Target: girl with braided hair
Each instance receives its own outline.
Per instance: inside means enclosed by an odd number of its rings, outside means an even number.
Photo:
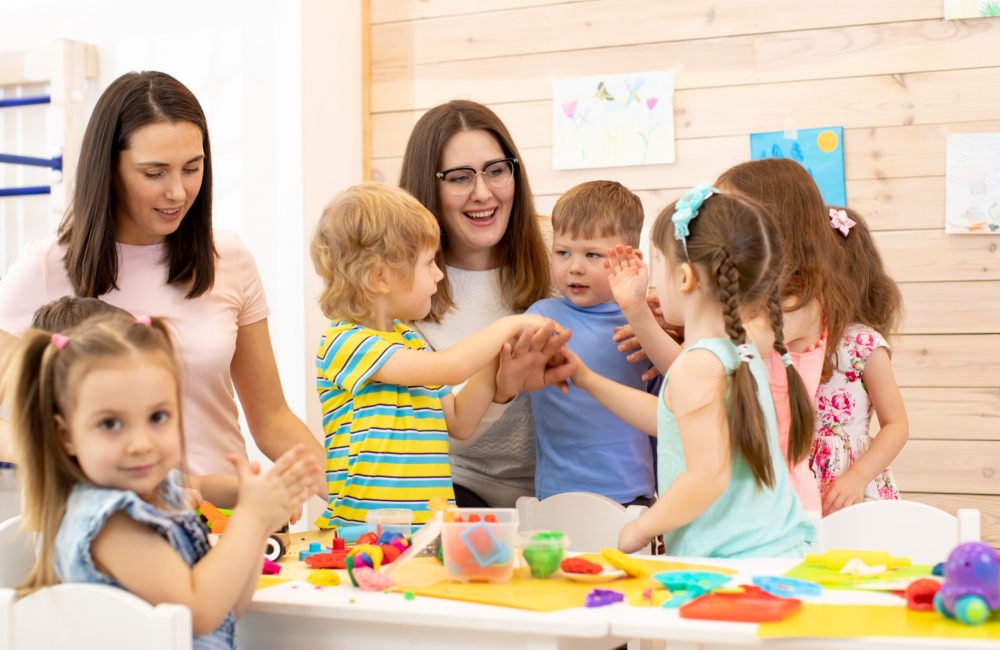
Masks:
[[[778,444],[775,410],[768,385],[768,373],[742,322],[741,313],[749,305],[760,305],[774,290],[781,264],[781,243],[760,205],[702,184],[659,213],[651,233],[657,272],[656,285],[665,320],[685,326],[685,344],[668,371],[659,398],[618,384],[594,373],[569,351],[565,353],[578,368],[572,381],[632,426],[658,438],[658,501],[642,516],[626,525],[619,535],[619,548],[634,552],[662,533],[669,555],[712,557],[802,556],[816,534],[792,491]],[[616,301],[645,296],[648,272],[639,255],[627,247],[610,254],[609,270]],[[797,415],[791,426],[796,435],[811,434],[811,412]],[[782,340],[780,319],[776,320],[776,340]],[[642,330],[635,331],[645,349]]]

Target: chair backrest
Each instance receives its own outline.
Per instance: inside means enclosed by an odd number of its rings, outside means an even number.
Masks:
[[[647,508],[643,506],[630,506],[626,508],[614,501],[599,494],[584,492],[568,492],[549,497],[541,501],[533,497],[520,497],[516,503],[520,531],[543,530],[560,530],[565,532],[569,539],[569,550],[580,552],[596,552],[605,547],[617,548],[619,532],[628,521],[638,518]],[[639,552],[650,553],[648,547]]]
[[[23,582],[35,560],[32,535],[25,531],[20,530],[21,516],[15,516],[0,523],[0,587],[15,588]]]
[[[914,563],[931,564],[944,561],[952,549],[961,542],[980,540],[980,512],[975,509],[959,509],[957,517],[939,509],[919,502],[900,500],[886,500],[864,502],[835,512],[820,521],[815,549],[821,551],[836,548],[886,551],[896,556],[909,557]]]
[[[25,650],[39,648],[72,648],[80,650],[132,650],[140,647],[146,650],[192,650],[192,627],[190,610],[183,606],[163,604],[154,607],[125,590],[103,585],[85,584],[64,584],[42,589],[19,600],[15,599],[14,590],[0,588],[0,650]]]

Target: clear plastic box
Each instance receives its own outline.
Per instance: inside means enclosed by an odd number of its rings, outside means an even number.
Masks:
[[[514,508],[497,509],[460,508],[455,510],[456,521],[445,521],[442,525],[442,557],[449,580],[461,582],[479,581],[492,582],[507,582],[513,573],[517,538],[518,518]]]
[[[380,509],[378,510],[369,510],[366,515],[366,522],[369,526],[369,530],[380,536],[384,532],[397,532],[408,536],[412,533],[413,511],[406,509]]]

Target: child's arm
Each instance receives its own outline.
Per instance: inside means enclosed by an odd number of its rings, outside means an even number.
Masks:
[[[656,436],[656,423],[657,397],[646,392],[625,386],[596,373],[584,364],[577,355],[565,347],[562,354],[576,368],[572,378],[575,385],[587,392],[600,404],[632,427],[651,436]]]
[[[501,318],[482,330],[441,351],[413,350],[405,349],[396,351],[372,376],[373,380],[383,383],[401,385],[454,385],[464,382],[498,355],[504,342],[518,336],[523,329],[531,327],[544,327],[550,320],[537,316],[523,314]]]
[[[703,514],[726,490],[730,477],[730,447],[728,422],[725,407],[726,376],[724,368],[715,356],[706,351],[695,350],[685,356],[683,361],[673,368],[664,395],[664,401],[675,415],[683,446],[686,468],[652,506],[638,519],[630,522],[620,531],[619,548],[627,554],[641,549],[654,537],[687,524]]]
[[[879,419],[880,429],[869,447],[842,476],[831,485],[824,499],[823,512],[827,514],[863,501],[865,488],[875,477],[889,466],[904,446],[908,438],[908,421],[901,393],[895,379],[888,350],[880,346],[867,357],[863,372],[863,381]]]
[[[564,331],[553,335],[555,324],[551,322],[537,332],[532,329],[524,330],[516,345],[518,358],[510,359],[513,353],[509,343],[505,342],[501,353],[474,375],[457,395],[450,394],[441,399],[450,437],[465,440],[474,435],[483,416],[490,404],[498,398],[496,382],[500,381],[506,385],[499,397],[509,401],[522,390],[535,390],[555,383],[564,382],[574,370],[573,366],[562,359],[558,349],[570,338],[570,331]],[[558,366],[546,367],[553,355],[559,355]],[[500,356],[508,356],[506,364],[500,364]],[[498,371],[500,365],[506,365],[504,374]]]
[[[189,567],[167,541],[151,528],[132,519],[122,511],[112,515],[94,541],[91,552],[98,567],[121,583],[123,587],[151,604],[176,603],[185,605],[191,609],[194,635],[210,633],[239,602],[249,580],[255,579],[260,570],[266,536],[284,523],[293,509],[299,506],[315,489],[315,483],[322,481],[322,473],[317,462],[301,444],[282,455],[268,472],[258,475],[244,459],[229,458],[236,465],[240,480],[240,501],[217,545],[193,567]]]
[[[233,474],[217,474],[201,476],[186,475],[187,487],[196,491],[200,499],[222,508],[233,508],[237,502],[239,486],[238,476]]]
[[[619,246],[609,250],[605,266],[609,273],[609,282],[616,301],[626,317],[646,355],[657,369],[663,374],[680,353],[680,346],[659,324],[646,300],[646,294],[648,286],[648,269],[643,262],[639,253],[630,247]]]

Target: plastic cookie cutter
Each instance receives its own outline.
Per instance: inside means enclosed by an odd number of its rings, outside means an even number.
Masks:
[[[730,576],[721,573],[710,571],[667,571],[653,574],[652,578],[661,584],[670,591],[671,597],[661,605],[666,608],[675,608],[698,597],[715,590],[730,581]]]
[[[822,592],[822,586],[818,583],[811,581],[792,578],[771,576],[756,576],[752,578],[752,583],[763,591],[776,597],[789,598],[796,598],[802,596],[819,596]]]
[[[499,565],[509,562],[511,558],[511,550],[504,542],[499,539],[487,523],[479,522],[469,527],[460,534],[460,538],[480,567]]]
[[[585,596],[584,607],[590,608],[601,607],[624,601],[625,597],[623,593],[614,590],[594,589]]]
[[[705,595],[680,607],[679,617],[686,618],[761,623],[779,621],[789,617],[801,608],[801,600],[774,596],[755,586],[746,586],[742,591],[727,593],[718,592]]]

